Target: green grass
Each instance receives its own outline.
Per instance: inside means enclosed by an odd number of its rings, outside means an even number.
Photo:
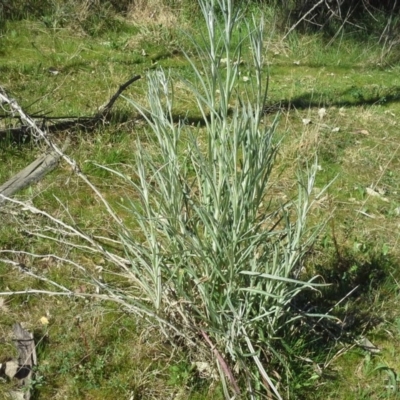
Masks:
[[[281,386],[289,386],[293,398],[318,399],[379,399],[400,397],[387,386],[393,385],[393,374],[400,371],[397,354],[400,348],[398,292],[400,254],[398,250],[400,193],[398,134],[399,96],[399,66],[385,64],[373,43],[360,45],[350,39],[327,46],[322,37],[295,35],[282,44],[277,36],[272,36],[268,54],[270,77],[270,103],[293,104],[293,109],[282,111],[278,128],[285,141],[279,155],[273,193],[282,198],[293,193],[292,171],[299,166],[299,158],[318,151],[320,170],[316,183],[317,190],[336,177],[328,193],[314,208],[311,217],[312,224],[331,218],[308,258],[305,268],[309,274],[319,273],[333,286],[323,292],[324,298],[310,299],[343,320],[342,336],[329,325],[322,329],[327,337],[319,353],[301,337],[286,339],[293,352],[291,359],[295,371],[289,383],[283,381]],[[43,296],[25,295],[6,299],[0,315],[1,335],[8,340],[1,344],[1,356],[9,356],[14,352],[10,339],[11,325],[18,321],[34,332],[38,343],[39,368],[35,385],[35,399],[64,397],[81,399],[156,398],[166,397],[188,399],[223,398],[221,388],[210,379],[203,380],[183,351],[173,350],[156,331],[146,332],[146,325],[117,307],[92,300],[73,300]],[[0,54],[2,85],[30,113],[50,113],[54,115],[92,115],[127,78],[160,66],[167,67],[190,78],[189,68],[179,48],[182,43],[190,49],[191,44],[175,26],[146,25],[142,27],[125,20],[116,29],[102,28],[101,34],[85,34],[68,26],[54,28],[48,21],[27,21],[8,22],[2,31]],[[120,98],[111,123],[92,132],[77,132],[67,152],[79,161],[84,171],[116,206],[134,193],[111,174],[95,166],[97,162],[119,170],[135,179],[134,160],[137,136],[145,147],[144,124],[129,105]],[[67,218],[66,212],[56,198],[60,199],[81,228],[105,237],[115,228],[100,204],[63,162],[60,167],[34,186],[18,194],[23,199],[32,198],[35,205]],[[32,238],[23,229],[32,216],[15,211],[0,211],[0,249],[23,250],[40,253],[55,252],[54,245]],[[0,185],[30,162],[42,151],[32,145],[20,147],[2,144],[0,151]],[[72,269],[53,259],[39,261],[27,255],[22,261],[39,273],[82,291],[91,292],[95,289],[75,277]],[[32,278],[21,280],[21,273],[0,262],[0,288],[14,290],[49,286]],[[178,95],[177,115],[196,115],[190,95],[182,90]],[[375,356],[352,345],[358,335],[364,335],[382,350]],[[73,257],[92,270],[105,265],[101,257],[77,253]],[[145,81],[141,79],[127,91],[126,96],[140,102],[144,100]],[[340,304],[336,305],[357,283],[361,289]],[[299,357],[312,358],[307,367],[296,367]],[[317,110],[325,106],[327,114],[321,121]],[[50,67],[58,68],[61,74],[54,76],[47,72]],[[366,189],[372,185],[380,196],[372,196]],[[39,321],[45,315],[50,324],[44,327]],[[310,118],[313,124],[303,125],[302,118]],[[246,77],[247,67],[243,64],[241,73]],[[339,349],[347,346],[347,350],[340,356]],[[55,138],[62,144],[64,135]],[[104,280],[118,279],[105,275]],[[337,344],[331,336],[340,337]],[[1,383],[0,392],[7,387]]]

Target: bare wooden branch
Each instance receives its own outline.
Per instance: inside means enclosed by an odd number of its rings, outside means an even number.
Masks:
[[[115,102],[125,89],[127,88],[133,83],[141,78],[141,76],[140,75],[136,75],[126,82],[120,86],[118,90],[106,104],[102,106],[96,116],[98,118],[105,118],[108,114],[113,106]]]
[[[48,133],[52,133],[67,130],[82,128],[90,130],[94,128],[98,124],[107,118],[114,104],[123,91],[127,89],[130,85],[141,78],[141,75],[136,75],[121,85],[109,101],[99,108],[99,111],[94,116],[84,117],[50,117],[44,116],[40,118],[43,122],[44,128]],[[20,144],[28,142],[34,133],[31,128],[31,126],[25,125],[21,125],[23,126],[4,129],[0,130],[0,141],[9,139],[11,142],[15,142]],[[5,94],[3,89],[0,86],[0,93]],[[32,120],[37,118],[29,116]],[[55,120],[59,120],[56,122],[52,122]]]
[[[283,35],[282,41],[284,41],[287,37],[301,22],[303,20],[316,8],[326,0],[321,0],[314,4],[312,8],[311,8],[288,30],[284,36]]]

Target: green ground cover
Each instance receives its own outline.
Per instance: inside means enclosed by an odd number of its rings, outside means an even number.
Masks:
[[[305,159],[318,155],[319,170],[314,191],[318,191],[334,178],[334,182],[311,210],[310,225],[328,221],[304,264],[305,275],[319,274],[331,285],[309,300],[312,308],[318,303],[323,312],[330,312],[341,320],[340,325],[313,326],[317,340],[315,345],[296,333],[286,339],[292,374],[279,385],[289,398],[320,399],[378,399],[398,397],[398,384],[400,333],[398,296],[400,192],[398,126],[400,77],[398,63],[386,63],[373,42],[359,43],[347,37],[328,46],[322,37],[293,34],[283,43],[277,32],[266,36],[266,66],[270,75],[268,102],[272,108],[266,123],[271,123],[280,109],[278,133],[284,141],[278,155],[271,192],[280,199],[294,192],[294,171],[305,166]],[[36,399],[107,399],[120,398],[223,399],[222,388],[209,377],[203,378],[182,349],[173,348],[158,332],[117,306],[92,299],[75,299],[37,295],[17,295],[0,298],[1,357],[11,356],[14,350],[10,337],[12,323],[20,321],[35,334],[38,344],[39,365],[34,384]],[[56,20],[6,22],[2,29],[0,47],[0,84],[31,114],[86,116],[93,114],[128,77],[163,67],[190,80],[194,76],[181,50],[193,51],[192,43],[177,25],[198,35],[204,27],[198,22],[194,28],[187,18],[173,17],[140,23],[128,18],[90,33],[67,25],[59,26]],[[145,133],[146,124],[129,103],[119,99],[110,122],[94,131],[74,133],[68,152],[113,205],[135,226],[123,206],[137,195],[133,189],[97,164],[113,168],[135,179],[134,160],[138,137],[144,148],[152,146]],[[64,162],[41,182],[18,194],[19,199],[31,199],[34,204],[56,216],[74,220],[81,229],[101,237],[112,235],[116,227],[102,206]],[[35,238],[23,228],[34,219],[30,214],[8,209],[0,212],[0,249],[44,254],[55,252],[54,244]],[[10,258],[31,266],[34,271],[86,294],[94,289],[84,281],[77,278],[73,268],[52,258],[35,260],[28,254],[6,254]],[[42,148],[31,143],[21,146],[2,142],[0,150],[0,184],[14,175],[42,152]],[[21,278],[21,272],[0,261],[0,291],[16,291],[31,288],[47,289],[46,284],[34,278]],[[192,96],[177,81],[176,116],[187,116],[191,123],[200,119]],[[100,277],[105,262],[101,256],[88,256],[61,246],[56,253],[74,257]],[[126,97],[145,104],[146,79],[142,78],[125,93]],[[375,354],[355,344],[365,336],[381,351]],[[240,76],[252,78],[245,53]],[[247,80],[242,78],[240,90],[246,91]],[[0,392],[5,392],[10,383],[1,383]],[[63,144],[66,132],[54,139]],[[267,21],[266,30],[273,32],[272,21]],[[56,76],[48,71],[51,67],[60,72]],[[108,282],[119,277],[106,276]]]

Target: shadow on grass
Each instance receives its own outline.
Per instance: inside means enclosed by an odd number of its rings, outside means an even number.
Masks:
[[[368,260],[360,262],[357,257],[351,254],[345,254],[336,257],[335,262],[330,264],[320,264],[315,266],[316,272],[322,276],[330,285],[322,290],[318,302],[321,308],[326,309],[326,312],[332,309],[331,314],[338,318],[341,322],[334,327],[329,333],[337,340],[347,337],[351,340],[357,335],[374,327],[382,321],[381,317],[374,302],[374,292],[378,291],[385,292],[380,290],[387,282],[390,277],[390,266],[394,264],[394,260],[389,257],[382,254],[374,254],[370,256]]]
[[[379,92],[372,93],[361,87],[353,86],[342,91],[332,89],[332,92],[309,92],[296,96],[289,100],[284,99],[272,105],[268,105],[265,109],[266,113],[272,113],[281,110],[286,110],[295,109],[302,110],[312,108],[318,108],[323,105],[333,107],[331,106],[342,107],[357,107],[377,105],[385,105],[393,103],[400,102],[400,87],[393,87],[387,90],[379,90]]]
[[[122,123],[126,123],[134,121],[145,121],[143,116],[133,111],[116,109],[111,111],[108,118],[110,122],[115,124]],[[197,114],[194,112],[189,113],[185,112],[181,113],[177,112],[172,116],[174,123],[179,124],[191,125],[196,127],[201,126],[201,127],[206,125],[204,118],[199,113]]]
[[[337,346],[340,342],[340,348],[354,346],[360,335],[365,335],[383,321],[380,304],[394,294],[390,289],[390,284],[393,280],[392,273],[394,260],[381,254],[370,254],[368,260],[360,262],[359,258],[349,252],[345,254],[328,254],[326,260],[313,264],[314,274],[320,275],[329,286],[317,291],[305,291],[295,298],[290,307],[298,321],[289,329],[282,329],[279,346],[282,346],[281,354],[285,354],[286,361],[290,366],[295,379],[290,385],[296,393],[297,398],[309,399],[309,389],[315,385],[312,376],[316,377],[315,370],[316,366],[320,366],[318,381],[325,380],[331,381],[337,379],[337,374],[324,366],[332,357],[339,350]],[[329,315],[334,318],[311,317],[310,314]]]

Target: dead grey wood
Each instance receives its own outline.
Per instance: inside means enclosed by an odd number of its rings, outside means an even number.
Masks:
[[[18,380],[19,385],[21,386],[21,392],[12,393],[14,398],[21,398],[25,400],[30,400],[31,396],[30,389],[33,376],[33,369],[37,364],[37,359],[33,334],[23,328],[19,322],[13,325],[14,340],[18,351],[18,365],[19,367],[14,377]]]
[[[60,158],[60,155],[54,152],[50,152],[50,153],[42,155],[12,178],[5,183],[0,188],[0,206],[7,200],[1,196],[10,197],[20,190],[40,180],[48,173],[56,167]]]

